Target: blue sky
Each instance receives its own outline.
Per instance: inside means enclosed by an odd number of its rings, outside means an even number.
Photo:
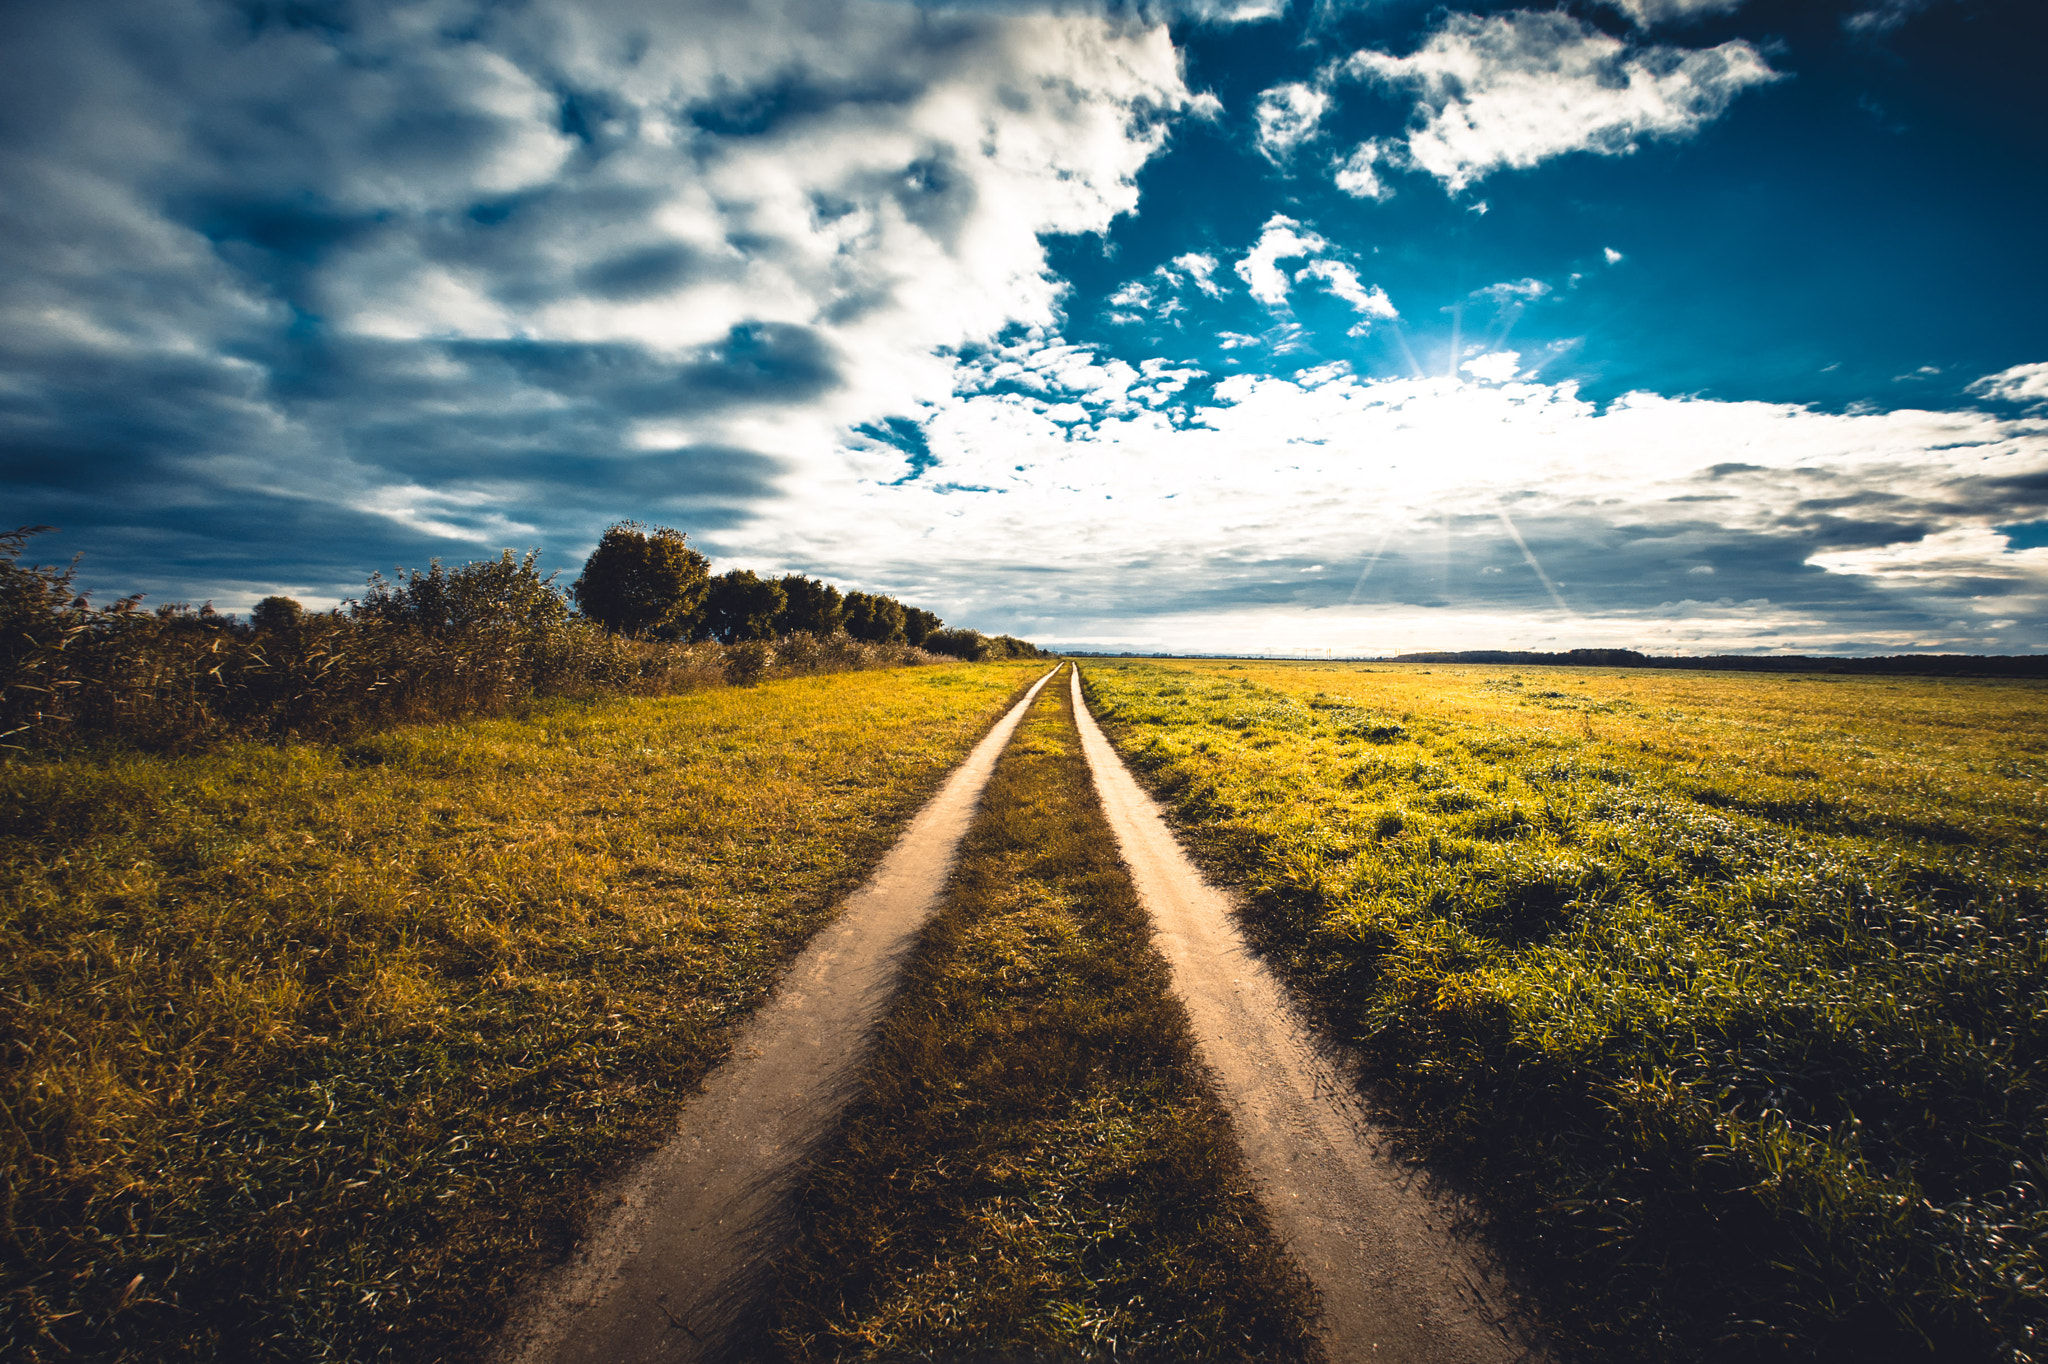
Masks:
[[[1628,645],[1659,651],[2027,652],[2048,647],[2047,91],[2035,72],[2048,14],[2024,0],[1588,0],[1552,7],[1407,3],[919,6],[897,3],[266,4],[112,0],[0,17],[0,461],[14,523],[55,523],[44,558],[82,553],[93,586],[240,608],[274,591],[327,606],[376,570],[531,546],[571,575],[608,521],[628,517],[683,527],[723,565],[815,572],[932,607],[950,620],[1076,647],[1267,651]]]

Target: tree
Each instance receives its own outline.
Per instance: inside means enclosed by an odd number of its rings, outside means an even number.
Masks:
[[[608,528],[571,590],[582,614],[615,633],[677,639],[690,634],[697,624],[710,585],[709,560],[688,546],[685,533],[666,527],[648,528],[637,522],[621,521]]]
[[[786,604],[775,624],[776,633],[785,635],[800,632],[807,632],[820,637],[831,635],[841,628],[844,605],[842,596],[837,588],[828,583],[796,574],[789,574],[778,580],[786,599]]]
[[[697,637],[717,639],[727,644],[774,638],[776,620],[786,606],[784,589],[776,582],[762,579],[750,570],[733,570],[712,579],[696,632]]]
[[[259,631],[275,631],[288,630],[296,626],[302,621],[304,613],[301,603],[288,597],[273,595],[260,600],[250,611],[250,624]]]
[[[933,612],[915,608],[906,608],[904,612],[904,626],[907,642],[915,646],[921,646],[930,635],[944,627],[944,621]]]
[[[850,591],[845,597],[844,624],[847,633],[857,640],[879,643],[902,643],[905,639],[903,606],[890,597]]]

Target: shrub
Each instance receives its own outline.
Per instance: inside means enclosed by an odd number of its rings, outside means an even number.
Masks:
[[[73,590],[74,570],[21,564],[33,527],[0,535],[0,746],[48,749],[108,738],[156,750],[186,749],[230,738],[341,738],[389,725],[508,712],[536,695],[658,695],[735,681],[935,662],[938,656],[909,647],[803,635],[781,642],[751,641],[735,656],[725,645],[623,636],[571,615],[561,592],[537,572],[533,554],[373,578],[363,599],[342,612],[299,615],[287,629],[291,611],[265,602],[261,625],[241,625],[212,609],[170,605],[145,613],[134,596],[97,610]]]

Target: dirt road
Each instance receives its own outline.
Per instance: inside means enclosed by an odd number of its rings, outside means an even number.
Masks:
[[[779,1248],[778,1216],[795,1181],[853,1093],[872,1028],[892,994],[901,964],[944,890],[950,868],[995,763],[1050,672],[988,733],[914,820],[874,874],[800,956],[769,999],[737,1035],[733,1052],[680,1113],[675,1137],[629,1174],[573,1259],[527,1294],[498,1343],[499,1364],[634,1364],[712,1358],[744,1318],[768,1256]]]
[[[1426,1192],[1417,1173],[1395,1159],[1358,1101],[1357,1080],[1340,1055],[1321,1044],[1299,1016],[1276,978],[1250,950],[1231,915],[1229,897],[1207,883],[1176,842],[1156,803],[1139,787],[1084,704],[1077,673],[1071,675],[1077,721],[1100,798],[1192,1018],[1204,1060],[1216,1073],[1261,1196],[1281,1236],[1318,1288],[1324,1308],[1323,1342],[1331,1360],[1464,1364],[1541,1358],[1512,1313],[1504,1285],[1477,1244],[1456,1233],[1458,1209]]]

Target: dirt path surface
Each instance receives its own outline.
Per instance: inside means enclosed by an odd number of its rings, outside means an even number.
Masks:
[[[529,1292],[498,1341],[497,1364],[631,1364],[716,1358],[743,1324],[768,1257],[779,1247],[779,1216],[797,1176],[853,1094],[872,1028],[892,994],[902,962],[942,895],[955,855],[997,759],[1051,671],[991,729],[917,816],[874,873],[800,955],[770,997],[735,1038],[734,1051],[683,1109],[673,1139],[629,1173],[570,1261]]]
[[[1217,1075],[1248,1164],[1274,1224],[1319,1291],[1323,1309],[1323,1344],[1331,1360],[1413,1361],[1417,1364],[1472,1364],[1543,1358],[1515,1317],[1503,1280],[1480,1246],[1456,1231],[1463,1220],[1456,1205],[1427,1193],[1417,1172],[1397,1160],[1364,1111],[1354,1071],[1303,1022],[1277,979],[1251,951],[1232,917],[1230,898],[1207,883],[1176,842],[1158,806],[1135,781],[1084,704],[1076,672],[1072,678],[1077,722],[1103,805],[1192,1019],[1204,1061]]]

